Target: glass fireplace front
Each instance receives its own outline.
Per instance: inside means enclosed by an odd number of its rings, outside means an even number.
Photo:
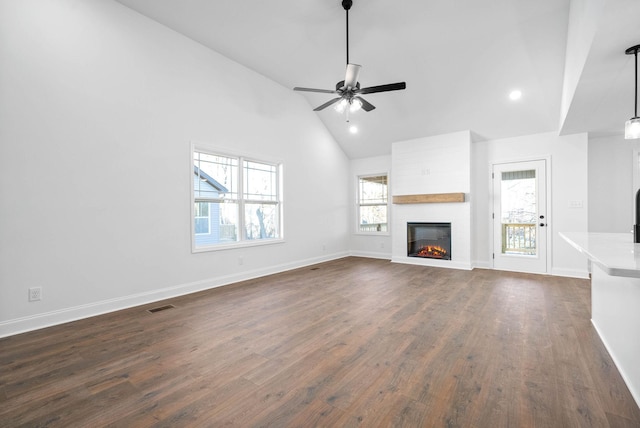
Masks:
[[[423,223],[413,222],[407,224],[407,255],[411,257],[430,258],[447,260],[451,260],[451,223]]]

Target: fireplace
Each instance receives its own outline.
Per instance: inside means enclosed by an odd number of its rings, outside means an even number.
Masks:
[[[447,260],[451,260],[451,223],[422,223],[412,222],[407,224],[407,257],[414,257],[440,259]]]

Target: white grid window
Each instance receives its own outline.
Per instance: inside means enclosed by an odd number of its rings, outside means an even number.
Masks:
[[[357,212],[358,218],[358,232],[363,233],[369,233],[388,232],[388,180],[386,174],[375,174],[377,175],[359,176],[358,179]]]
[[[210,152],[199,148],[193,148],[193,217],[193,245],[194,251],[223,248],[252,242],[256,243],[281,239],[281,165],[279,164]]]

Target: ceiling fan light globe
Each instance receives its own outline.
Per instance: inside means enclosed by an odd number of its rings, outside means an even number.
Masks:
[[[362,102],[358,99],[353,99],[350,104],[350,112],[353,113],[361,109],[362,107]]]
[[[640,139],[640,117],[634,117],[625,122],[625,139]]]
[[[340,113],[344,112],[346,108],[348,103],[346,99],[341,99],[335,106],[335,110]]]

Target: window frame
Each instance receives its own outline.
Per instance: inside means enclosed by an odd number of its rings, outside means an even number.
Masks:
[[[357,174],[355,178],[355,234],[358,235],[383,236],[390,236],[391,220],[391,209],[390,186],[390,175],[387,170],[386,172],[373,173]],[[360,188],[360,182],[362,178],[373,177],[378,177],[381,176],[386,176],[387,184],[386,204],[379,204],[361,203]],[[362,206],[386,206],[387,224],[387,231],[360,231],[360,211]]]
[[[281,161],[263,157],[258,157],[220,148],[206,143],[192,142],[190,153],[190,205],[191,247],[192,253],[226,250],[235,248],[250,247],[276,244],[284,242],[284,232],[283,173],[283,165]],[[238,163],[237,172],[238,176],[234,177],[237,181],[237,197],[220,199],[220,203],[227,200],[237,203],[238,214],[237,241],[227,242],[202,246],[196,246],[195,219],[195,205],[196,201],[193,176],[194,166],[194,153],[202,153],[210,155],[236,159]],[[251,162],[268,165],[275,167],[275,187],[276,197],[274,201],[269,200],[249,199],[245,198],[244,182],[245,178],[245,162]],[[245,206],[253,203],[275,205],[277,209],[277,217],[278,238],[247,239]]]

